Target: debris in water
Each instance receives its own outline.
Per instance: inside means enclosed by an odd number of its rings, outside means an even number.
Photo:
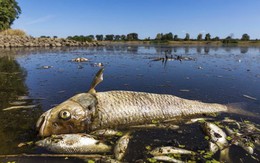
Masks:
[[[9,102],[10,105],[23,105],[27,103],[28,102],[22,101],[12,101],[14,102]]]
[[[52,66],[44,65],[46,66],[42,66],[39,68],[37,69],[48,69],[54,67]]]
[[[182,92],[190,92],[190,90],[186,89],[182,89],[178,91]]]
[[[77,57],[79,58],[72,59],[71,61],[76,62],[85,62],[89,61],[89,59],[81,57]]]
[[[243,96],[246,98],[253,100],[257,100],[257,98],[247,95],[244,94]]]
[[[5,111],[17,109],[31,109],[36,107],[38,105],[28,105],[26,106],[13,106],[3,109],[3,111]]]

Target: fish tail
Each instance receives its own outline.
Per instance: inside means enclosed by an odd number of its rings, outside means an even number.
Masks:
[[[220,151],[220,159],[218,159],[222,162],[232,163],[232,162],[229,155],[229,148],[226,148]]]
[[[229,113],[231,113],[241,115],[247,116],[251,117],[260,118],[260,115],[257,114],[246,110],[248,107],[249,106],[245,103],[241,102],[239,103],[231,103],[226,105]]]

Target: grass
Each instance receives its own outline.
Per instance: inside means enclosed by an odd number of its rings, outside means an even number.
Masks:
[[[27,36],[26,32],[22,30],[18,29],[8,29],[3,31],[1,31],[0,34],[1,35],[18,36]]]

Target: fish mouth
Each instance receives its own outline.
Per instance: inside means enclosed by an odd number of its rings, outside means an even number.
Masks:
[[[47,122],[49,116],[51,112],[51,110],[48,110],[48,111],[42,114],[38,120],[36,124],[36,129],[39,133],[39,136],[46,136],[45,129]]]

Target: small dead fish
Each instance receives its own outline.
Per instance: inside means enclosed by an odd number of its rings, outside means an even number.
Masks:
[[[102,130],[97,130],[90,133],[90,135],[101,136],[108,136],[106,137],[113,136],[120,136],[122,133],[120,131],[109,129],[100,129]]]
[[[127,134],[123,136],[118,140],[114,149],[115,158],[120,161],[122,160],[126,153],[128,146],[131,136],[130,136],[128,132]]]
[[[247,95],[244,94],[243,97],[253,100],[257,100],[257,98]]]
[[[175,130],[180,128],[180,126],[172,124],[163,123],[159,123],[157,124],[150,124],[142,125],[130,126],[130,128],[137,129],[147,129],[151,128],[150,129],[154,128],[159,129],[168,129]]]
[[[37,146],[45,148],[50,151],[57,153],[104,153],[109,152],[111,151],[111,147],[97,140],[92,136],[87,134],[81,134],[67,134],[55,135],[46,138],[37,142],[36,143]]]
[[[191,119],[184,124],[192,124],[198,122],[205,122],[207,120],[214,120],[211,118],[195,118]]]
[[[54,66],[49,66],[45,65],[47,66],[42,66],[38,69],[49,69],[53,67]]]
[[[216,125],[212,123],[208,122],[205,122],[203,126],[203,130],[204,130],[207,136],[209,136],[210,140],[209,144],[210,152],[215,153],[219,150],[220,150],[220,161],[226,162],[230,162],[231,161],[229,155],[229,148],[227,148],[229,144],[228,145],[227,137],[226,133],[220,128]]]
[[[85,62],[89,61],[89,59],[81,57],[77,57],[79,58],[72,59],[71,61],[78,62]]]
[[[211,142],[216,144],[219,148],[221,150],[226,147],[228,146],[228,142],[226,138],[227,136],[225,132],[220,128],[216,125],[212,123],[208,122],[205,122],[203,126],[203,128],[205,132],[210,138],[210,140]]]
[[[23,105],[27,103],[26,101],[12,101],[14,102],[9,102],[10,105]]]
[[[249,141],[248,139],[248,141],[244,138],[243,137],[239,138],[233,142],[233,144],[239,146],[244,149],[247,153],[252,154],[254,153],[254,146],[252,142],[251,144]],[[231,129],[227,127],[226,126],[226,130],[229,135],[233,137],[239,137],[243,135],[241,133],[237,133],[235,132]],[[250,144],[252,145],[250,147]]]
[[[170,146],[166,146],[164,147],[160,147],[156,148],[149,153],[154,156],[158,156],[172,154],[186,154],[191,155],[195,154],[195,152],[188,150],[175,147]]]
[[[158,161],[170,162],[175,163],[186,163],[184,161],[178,160],[174,158],[167,156],[156,156],[151,159],[154,159]]]
[[[182,92],[190,92],[190,90],[186,89],[182,89],[178,91]]]
[[[26,106],[13,106],[3,109],[3,111],[13,110],[16,109],[31,109],[37,107],[37,105],[28,105]]]

